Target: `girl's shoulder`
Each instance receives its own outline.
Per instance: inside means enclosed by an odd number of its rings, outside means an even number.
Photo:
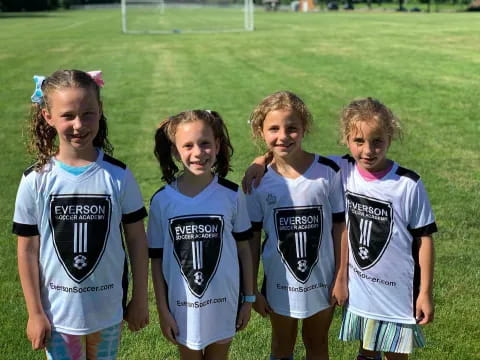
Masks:
[[[211,192],[207,192],[207,193],[212,201],[218,202],[223,204],[228,203],[232,204],[238,201],[239,197],[243,197],[244,195],[239,185],[232,181],[222,177],[217,176],[215,181],[211,184],[212,186]]]
[[[37,163],[35,163],[31,165],[23,172],[23,176],[26,177],[31,176],[31,174],[34,175],[34,173],[38,170],[42,171],[41,170],[43,169],[37,169]]]
[[[104,153],[101,150],[97,159],[95,168],[101,170],[104,174],[104,176],[118,182],[122,187],[127,186],[128,187],[131,183],[135,183],[136,181],[133,175],[128,166],[124,162],[119,160],[108,154]]]
[[[414,171],[410,169],[403,167],[398,164],[397,163],[397,167],[395,171],[395,174],[401,178],[407,178],[411,180],[416,183],[420,180],[420,175]]]
[[[31,165],[26,169],[24,170],[23,175],[24,178],[33,179],[40,177],[48,173],[52,170],[53,166],[53,162],[51,160],[48,162],[39,168],[39,166],[37,162]]]
[[[115,176],[122,176],[129,171],[127,165],[123,162],[112,156],[101,151],[100,152],[96,162],[101,168]]]
[[[100,160],[114,167],[121,168],[119,169],[125,170],[127,169],[127,165],[123,162],[107,154],[103,153],[103,157]]]
[[[328,159],[332,161],[341,169],[342,169],[349,166],[354,166],[355,164],[355,160],[351,155],[347,154],[343,155],[330,155],[326,157]]]
[[[167,185],[165,185],[163,186],[154,192],[150,199],[150,206],[155,203],[155,202],[160,201],[161,196],[165,193],[164,189],[165,190]]]
[[[222,177],[218,177],[217,180],[218,185],[222,188],[232,191],[236,193],[239,191],[239,185],[227,179]]]
[[[315,157],[316,160],[315,161],[322,166],[328,167],[336,173],[336,172],[340,171],[340,167],[338,163],[333,159],[329,157],[321,156],[323,155],[316,154]]]

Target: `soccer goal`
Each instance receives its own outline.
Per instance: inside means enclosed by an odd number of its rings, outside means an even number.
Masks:
[[[122,14],[122,29],[124,33],[137,34],[145,33],[154,34],[206,32],[216,32],[249,31],[254,30],[254,9],[253,0],[122,0],[121,4]]]

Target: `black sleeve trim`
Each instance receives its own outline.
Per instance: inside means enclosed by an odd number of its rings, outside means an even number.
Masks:
[[[396,174],[400,176],[404,176],[407,177],[416,182],[420,179],[420,176],[416,173],[413,171],[399,166],[396,171]]]
[[[105,161],[109,163],[119,167],[123,169],[126,169],[126,164],[112,157],[107,154],[104,154],[103,159]]]
[[[355,163],[355,159],[351,156],[349,154],[345,154],[347,155],[342,156],[342,159],[346,159],[347,161],[351,163]]]
[[[261,231],[263,227],[263,222],[251,222],[252,228],[253,231],[256,232]]]
[[[150,205],[152,201],[156,194],[160,192],[165,189],[165,186],[163,186],[155,192],[152,196],[150,200]]]
[[[163,248],[149,248],[148,250],[148,254],[149,258],[158,258],[162,259],[163,257]]]
[[[148,215],[146,210],[144,206],[142,208],[134,212],[127,214],[123,214],[122,217],[122,223],[125,224],[129,224],[134,223],[143,219]]]
[[[25,170],[23,174],[25,177],[29,175],[31,172],[35,170],[36,163],[32,165]]]
[[[340,223],[345,222],[345,212],[341,212],[337,213],[333,213],[332,215],[332,219],[333,223]]]
[[[233,182],[230,181],[224,178],[218,177],[218,184],[219,184],[227,188],[236,192],[238,191],[239,187],[238,185]]]
[[[14,222],[13,225],[12,229],[12,233],[13,233],[19,236],[35,236],[39,235],[39,233],[37,225],[35,225],[23,224]]]
[[[336,172],[340,171],[340,167],[332,160],[328,158],[321,156],[319,156],[318,163],[328,166],[334,170]]]
[[[427,236],[434,233],[438,231],[438,229],[435,222],[416,229],[407,228],[412,236],[415,237]]]
[[[235,240],[238,241],[244,241],[249,240],[252,238],[253,234],[252,228],[249,228],[249,229],[243,232],[232,232],[232,234]]]

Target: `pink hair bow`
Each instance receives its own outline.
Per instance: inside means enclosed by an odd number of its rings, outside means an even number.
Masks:
[[[86,72],[95,82],[99,87],[103,87],[104,86],[104,82],[102,76],[102,71],[98,70],[99,71],[92,71]]]

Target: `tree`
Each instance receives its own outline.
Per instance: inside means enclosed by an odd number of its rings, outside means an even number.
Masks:
[[[23,11],[36,11],[53,9],[58,7],[58,0],[1,0],[1,10],[4,11],[16,12]]]

